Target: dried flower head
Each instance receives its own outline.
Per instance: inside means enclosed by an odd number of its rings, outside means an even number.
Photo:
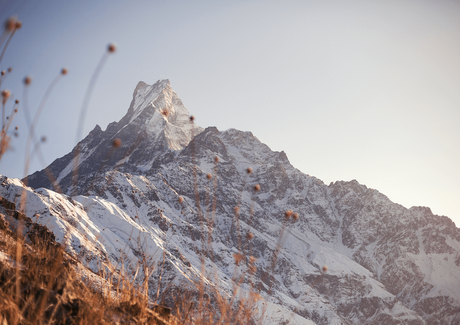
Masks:
[[[192,114],[189,118],[191,122],[193,122],[195,118],[194,117]]]
[[[24,79],[24,84],[26,85],[30,85],[32,81],[32,77],[30,76],[26,76]]]
[[[206,176],[206,177],[209,181],[212,177],[211,173],[208,173]]]
[[[217,162],[215,163],[219,162],[219,157],[217,156],[214,157],[214,162]]]
[[[182,203],[184,200],[182,196],[179,196],[178,201],[180,203]]]
[[[61,70],[61,74],[64,75],[66,75],[68,73],[68,69],[66,68],[62,68]]]
[[[250,232],[248,232],[246,236],[248,240],[252,240],[254,238],[254,234]]]
[[[254,170],[250,167],[249,166],[246,170],[247,174],[251,174],[253,171]]]
[[[1,76],[4,76],[6,72],[4,70],[2,71],[1,72]]]
[[[160,112],[163,116],[168,117],[170,113],[168,109],[166,108],[162,109]]]
[[[235,253],[234,255],[233,253],[233,256],[235,260],[235,264],[238,265],[239,265],[239,264],[243,259],[243,255],[239,253]]]
[[[328,266],[326,265],[325,264],[322,268],[322,273],[326,273],[328,270]]]
[[[4,105],[9,98],[11,94],[9,90],[3,90],[2,92],[1,90],[2,102]]]
[[[17,113],[18,111],[17,107],[15,110],[14,108],[14,113]]]
[[[117,139],[114,139],[112,144],[114,148],[118,148],[120,147],[122,143],[120,138],[115,138]]]
[[[16,132],[18,130],[18,126],[16,126],[15,128]]]
[[[116,51],[117,47],[115,43],[110,43],[107,48],[108,52],[110,53],[114,53]]]
[[[293,218],[294,220],[298,220],[299,219],[299,215],[297,212],[293,214]]]
[[[240,207],[239,206],[235,206],[234,209],[235,213],[238,213],[240,211]]]
[[[17,21],[15,25],[16,30],[17,29],[20,29],[22,26],[22,22],[18,21]]]
[[[4,26],[4,27],[7,32],[11,32],[13,31],[15,27],[17,22],[17,18],[13,16],[14,17],[10,17],[5,21]]]
[[[15,101],[15,104],[19,104],[19,100],[17,98]]]
[[[257,183],[254,187],[254,191],[256,192],[260,191],[260,185],[258,184]]]
[[[287,219],[289,219],[293,213],[293,211],[291,210],[287,210],[285,213],[286,220]]]

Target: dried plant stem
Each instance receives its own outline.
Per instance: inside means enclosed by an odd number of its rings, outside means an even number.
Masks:
[[[2,60],[8,46],[17,29],[16,27],[15,27],[9,36],[6,42],[5,46],[4,46],[0,56],[0,64]]]
[[[109,52],[105,51],[94,71],[89,83],[80,112],[80,116],[78,122],[76,139],[77,143],[75,150],[74,156],[73,179],[73,186],[72,195],[76,195],[77,187],[76,189],[78,178],[78,171],[80,148],[80,141],[82,134],[83,130],[84,122],[90,99],[96,83],[98,77],[103,67],[109,56]]]
[[[52,91],[63,75],[60,73],[52,82],[48,88],[36,112],[33,120],[29,128],[29,133],[26,145],[25,158],[24,177],[28,176],[28,172],[30,163],[30,153],[31,155],[30,148],[32,143],[35,139],[35,128],[37,124],[44,107],[44,106]],[[27,196],[26,186],[24,187],[23,192],[21,196],[20,211],[23,212],[25,208],[25,204]],[[27,187],[27,178],[25,178],[25,184]],[[27,116],[28,111],[26,111]]]

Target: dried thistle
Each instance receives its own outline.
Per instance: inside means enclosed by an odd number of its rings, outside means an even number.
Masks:
[[[4,29],[8,32],[12,32],[15,29],[17,21],[17,18],[13,16],[14,17],[10,17],[5,21],[4,25]]]
[[[251,174],[253,171],[254,170],[250,167],[249,166],[246,170],[247,174]]]
[[[114,53],[116,51],[117,47],[115,43],[112,43],[108,45],[107,49],[109,53]]]
[[[209,181],[212,177],[211,173],[208,173],[206,176],[206,177]]]
[[[122,143],[120,138],[116,138],[115,140],[114,138],[112,145],[114,148],[118,148],[120,147]]]
[[[62,75],[66,75],[68,73],[68,69],[66,68],[62,68],[61,73]]]
[[[182,196],[179,196],[178,201],[180,204],[183,203],[184,200]]]
[[[260,185],[258,184],[257,183],[254,187],[254,191],[256,192],[260,191]]]
[[[24,84],[26,85],[30,85],[32,81],[32,77],[30,76],[26,76],[24,79]]]
[[[233,256],[235,260],[235,264],[237,265],[241,264],[240,263],[243,259],[244,258],[242,254],[240,253],[234,253]]]
[[[163,116],[168,117],[170,113],[168,109],[166,108],[160,111],[160,112]]]
[[[293,211],[289,209],[289,211],[288,209],[285,213],[285,218],[288,219],[292,216],[293,212]]]

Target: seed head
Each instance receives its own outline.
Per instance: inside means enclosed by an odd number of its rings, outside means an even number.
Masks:
[[[260,185],[258,184],[257,183],[254,187],[254,191],[256,192],[260,191]]]
[[[179,196],[178,201],[180,203],[182,203],[184,200],[182,196]]]
[[[191,122],[193,122],[195,118],[194,117],[192,114],[189,118]]]
[[[4,76],[6,72],[4,70],[2,71],[1,72],[1,76]]]
[[[112,144],[114,148],[119,148],[121,145],[122,144],[121,139],[117,138],[115,139],[114,139]]]
[[[254,234],[250,232],[247,233],[247,238],[248,240],[252,240],[254,238]]]
[[[15,104],[19,104],[19,100],[17,98],[15,101]]]
[[[17,22],[17,18],[15,17],[9,17],[5,22],[4,27],[7,32],[11,32],[13,31],[15,27]]]
[[[18,111],[17,107],[15,110],[14,108],[14,113],[17,113]]]
[[[18,130],[18,126],[16,126],[15,128],[16,132]]]
[[[293,218],[294,220],[298,220],[299,219],[299,215],[297,212],[293,214]]]
[[[251,174],[253,171],[254,170],[250,167],[249,166],[246,170],[247,174]]]
[[[291,210],[287,210],[285,213],[285,218],[288,219],[290,218],[293,213],[293,211]]]
[[[9,90],[3,90],[1,93],[2,99],[2,103],[5,104],[8,99],[9,98],[11,94]]]
[[[240,207],[239,206],[235,206],[234,209],[235,213],[238,213],[240,209]]]
[[[239,253],[235,253],[234,255],[233,253],[233,256],[235,260],[235,264],[238,265],[239,265],[239,264],[243,259],[243,255]]]
[[[115,43],[112,43],[108,45],[107,49],[109,53],[114,53],[116,51],[117,47]]]
[[[212,177],[212,176],[209,172],[206,176],[206,177],[209,181]]]
[[[215,155],[214,160],[216,163],[219,162],[219,158],[220,157],[216,156]]]
[[[15,25],[16,30],[17,29],[20,29],[22,26],[22,22],[18,21],[17,21]]]
[[[30,76],[26,76],[24,79],[24,84],[26,85],[30,85],[32,81],[32,77]]]
[[[322,273],[326,273],[328,270],[328,266],[326,265],[325,264],[322,268]]]
[[[62,68],[61,70],[61,74],[64,75],[66,75],[68,73],[68,69],[66,68]]]

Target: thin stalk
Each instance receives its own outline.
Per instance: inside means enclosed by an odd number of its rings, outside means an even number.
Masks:
[[[108,57],[110,52],[106,51],[101,58],[90,80],[82,106],[78,123],[76,140],[77,144],[75,151],[74,157],[73,178],[73,186],[72,195],[76,195],[76,189],[78,178],[78,171],[80,148],[80,141],[82,134],[83,130],[84,122],[90,99],[96,83],[98,77]]]

